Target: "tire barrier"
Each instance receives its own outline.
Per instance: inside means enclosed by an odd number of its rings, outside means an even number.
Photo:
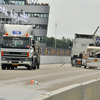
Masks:
[[[41,55],[51,55],[64,56],[70,56],[71,54],[71,50],[69,49],[58,48],[48,47],[41,47],[41,51],[40,49]]]

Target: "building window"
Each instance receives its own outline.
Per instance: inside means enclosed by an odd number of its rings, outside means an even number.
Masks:
[[[26,0],[17,1],[13,0],[5,0],[5,4],[16,5],[25,5],[26,1]]]
[[[46,37],[40,37],[34,36],[34,38],[35,40],[40,42],[41,43],[46,43]]]
[[[38,14],[25,12],[27,16],[31,17],[31,18],[35,17],[44,18],[48,18],[49,15],[47,14]],[[18,12],[14,11],[19,14],[17,15],[20,16],[20,14],[23,14],[23,12]],[[10,12],[8,10],[8,12],[10,16]]]
[[[35,17],[44,18],[48,18],[48,14],[44,14],[34,13],[30,13],[26,12],[26,14],[30,17]]]
[[[41,25],[35,24],[34,26],[33,24],[33,29],[47,29],[47,25]]]

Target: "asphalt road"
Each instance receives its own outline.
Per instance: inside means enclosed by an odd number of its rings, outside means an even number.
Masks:
[[[24,67],[18,67],[17,69],[13,70],[1,70],[1,67],[0,70],[0,99],[2,95],[4,98],[5,96],[5,100],[29,100],[36,97],[60,88],[77,83],[81,83],[87,81],[97,78],[100,78],[100,69],[84,69],[82,66],[81,68],[75,67],[71,67],[71,65],[69,64],[63,64],[65,65],[59,64],[50,64],[48,65],[42,65],[41,64],[40,69],[34,70],[28,70]],[[31,84],[31,80],[35,80],[39,82],[39,85],[33,84]]]

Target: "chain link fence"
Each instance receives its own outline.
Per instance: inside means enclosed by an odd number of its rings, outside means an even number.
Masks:
[[[41,51],[40,49],[41,55],[51,55],[64,56],[70,56],[71,54],[71,50],[69,49],[58,48],[50,47],[41,47]]]

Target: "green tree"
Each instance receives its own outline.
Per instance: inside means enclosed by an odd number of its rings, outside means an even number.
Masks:
[[[55,43],[55,38],[53,37],[49,37],[51,38],[47,37],[46,41],[46,45],[52,47],[54,47]]]
[[[70,38],[65,38],[64,36],[60,39],[56,39],[56,46],[57,48],[61,48],[68,49],[69,48],[69,44],[73,42],[72,41]],[[55,47],[55,38],[53,37],[47,37],[46,42],[46,46],[53,47]]]

